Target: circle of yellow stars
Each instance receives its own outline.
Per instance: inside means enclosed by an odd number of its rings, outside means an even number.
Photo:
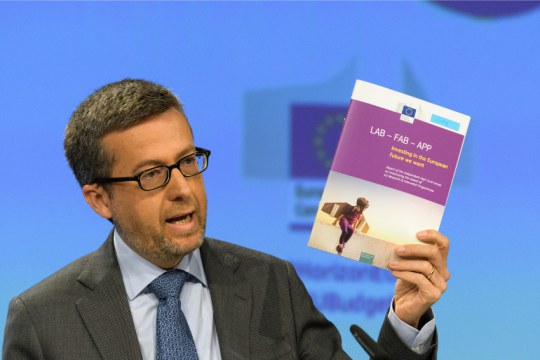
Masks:
[[[341,126],[343,124],[344,118],[343,114],[337,114],[333,115],[329,115],[323,118],[316,127],[314,136],[313,141],[313,145],[315,153],[317,160],[321,162],[325,168],[329,170],[331,166],[333,158],[333,154],[328,154],[325,148],[325,136],[330,128],[337,125]]]

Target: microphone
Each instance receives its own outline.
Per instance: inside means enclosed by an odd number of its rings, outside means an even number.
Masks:
[[[350,328],[351,333],[366,352],[372,360],[392,360],[388,354],[362,329],[358,326],[353,324]]]

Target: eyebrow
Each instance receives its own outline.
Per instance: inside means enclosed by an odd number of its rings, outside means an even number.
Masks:
[[[132,173],[138,173],[147,169],[150,168],[158,166],[167,165],[162,161],[154,159],[148,159],[140,162],[136,164],[137,165],[133,168]],[[195,153],[196,151],[195,147],[191,148],[189,148],[182,151],[178,153],[176,157],[177,161],[186,156]]]

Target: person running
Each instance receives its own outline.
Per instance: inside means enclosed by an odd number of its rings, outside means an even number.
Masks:
[[[351,206],[338,217],[336,219],[333,224],[334,225],[339,223],[342,233],[339,240],[339,244],[335,247],[338,255],[342,255],[342,253],[346,243],[348,242],[355,230],[364,218],[363,214],[364,210],[369,207],[369,201],[365,198],[361,197],[357,199],[356,206]]]

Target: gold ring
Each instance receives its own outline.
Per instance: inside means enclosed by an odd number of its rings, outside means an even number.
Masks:
[[[435,271],[435,269],[432,265],[432,268],[430,272],[426,277],[428,280],[432,277]]]

